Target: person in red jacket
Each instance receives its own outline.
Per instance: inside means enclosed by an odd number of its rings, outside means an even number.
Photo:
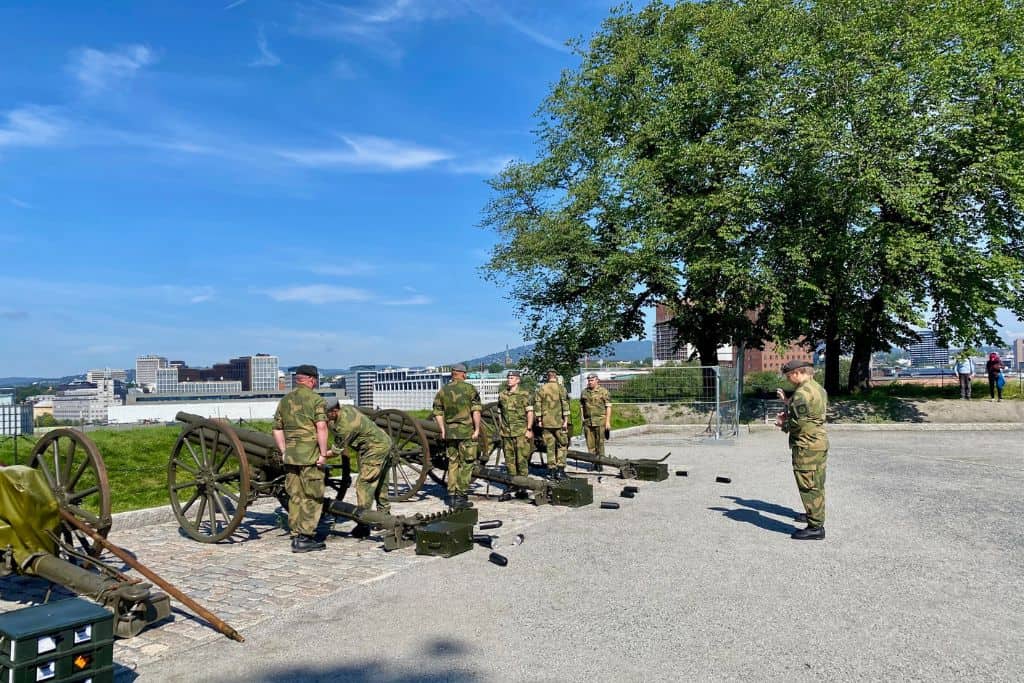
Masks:
[[[986,370],[990,394],[990,401],[995,400],[998,392],[998,401],[1002,401],[1003,388],[999,382],[1001,373],[1004,367],[1000,357],[997,352],[991,352],[986,363]]]

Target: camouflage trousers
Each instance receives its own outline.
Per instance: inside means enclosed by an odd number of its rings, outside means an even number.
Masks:
[[[541,428],[541,434],[547,453],[547,463],[549,468],[564,468],[566,464],[568,445],[568,432],[560,427],[555,429]]]
[[[792,461],[794,474],[809,525],[817,527],[823,526],[825,521],[825,490],[827,451],[816,451],[796,447],[792,448]]]
[[[588,451],[592,454],[600,456],[605,456],[605,443],[604,428],[603,424],[599,425],[589,425],[584,425],[584,430]]]
[[[364,452],[360,453],[358,458],[359,472],[355,487],[358,507],[367,510],[372,510],[375,502],[377,510],[390,513],[390,504],[387,498],[386,473],[388,468],[389,450]]]
[[[507,471],[511,476],[529,476],[529,464],[533,449],[532,440],[521,434],[517,437],[502,436],[502,445]]]
[[[448,492],[454,494],[465,494],[469,491],[473,478],[473,471],[476,465],[478,447],[475,439],[448,439],[446,452],[448,460],[448,477],[447,482]]]
[[[289,497],[288,506],[288,520],[292,536],[301,535],[314,536],[322,512],[325,487],[323,470],[313,465],[285,465],[286,472],[285,481],[285,490]]]

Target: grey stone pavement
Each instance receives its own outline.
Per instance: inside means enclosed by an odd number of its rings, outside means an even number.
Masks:
[[[723,445],[701,442],[683,427],[612,438],[609,452],[624,457],[658,457],[671,450],[670,471],[687,470],[662,482],[625,482],[606,475],[595,486],[595,505],[574,509],[474,498],[483,518],[503,519],[495,545],[510,560],[507,568],[491,564],[483,547],[450,559],[416,557],[411,548],[385,554],[375,540],[355,541],[342,524],[324,552],[292,555],[270,502],[255,505],[236,542],[210,546],[183,538],[172,521],[114,530],[110,537],[244,634],[246,643],[229,641],[176,605],[173,620],[114,645],[119,681],[438,681],[943,680],[1016,681],[1024,678],[1024,533],[1020,522],[1024,475],[1024,430],[847,429],[835,427],[829,459],[827,540],[801,543],[790,539],[799,505],[783,434],[761,428]],[[39,581],[15,577],[0,580],[0,609],[12,609],[46,589]],[[436,498],[394,506],[400,512],[438,509]],[[625,483],[640,486],[636,499],[617,498]],[[601,499],[621,502],[620,510],[599,510]]]

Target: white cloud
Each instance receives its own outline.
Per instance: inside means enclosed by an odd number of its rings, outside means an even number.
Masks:
[[[261,26],[258,31],[257,38],[257,46],[260,52],[260,57],[250,62],[249,66],[256,67],[273,67],[279,65],[281,62],[280,58],[270,50],[268,42],[265,35],[264,28]]]
[[[83,48],[73,52],[68,69],[81,84],[86,92],[95,94],[108,89],[118,82],[130,79],[136,75],[142,68],[156,62],[156,56],[150,48],[144,45],[130,45],[116,50],[105,52],[91,48]]]
[[[328,285],[309,285],[270,290],[263,292],[276,301],[283,302],[301,302],[314,304],[353,302],[364,302],[373,299],[371,294],[361,289]]]
[[[35,207],[29,203],[21,200],[15,197],[9,197],[9,202],[13,205],[19,208],[26,209],[30,209]]]
[[[225,6],[224,10],[230,10],[242,5],[248,1],[246,0],[235,0],[229,4]]]
[[[53,144],[59,139],[66,129],[66,124],[47,108],[27,106],[11,110],[4,114],[5,123],[0,123],[0,147],[35,146],[43,146]]]
[[[377,271],[377,267],[370,264],[359,262],[354,262],[343,265],[331,265],[317,266],[310,268],[310,271],[315,274],[330,276],[346,277],[369,274]]]
[[[420,169],[451,159],[452,155],[447,152],[418,145],[372,136],[340,136],[346,147],[322,149],[287,149],[277,151],[280,157],[301,166],[318,168],[333,167],[347,167],[395,171]]]
[[[490,3],[472,4],[473,9],[481,15],[506,25],[525,36],[534,42],[544,47],[564,53],[571,53],[570,49],[563,43],[533,28],[517,18],[510,15],[498,6]]]
[[[380,302],[382,305],[393,306],[405,306],[428,305],[434,301],[425,295],[419,294],[415,294],[411,296],[401,299],[392,299],[384,300]]]
[[[463,174],[493,176],[499,173],[510,163],[514,161],[514,157],[508,156],[499,156],[482,159],[474,160],[461,160],[453,161],[448,165],[451,171],[458,174]]]

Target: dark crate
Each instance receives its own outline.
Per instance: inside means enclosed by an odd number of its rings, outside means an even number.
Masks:
[[[636,479],[646,481],[662,481],[668,479],[668,467],[666,463],[644,462],[640,462],[636,464]]]
[[[43,661],[55,660],[69,654],[112,644],[114,619],[112,612],[92,602],[79,598],[73,598],[21,609],[0,615],[0,665],[8,670]]]
[[[439,521],[416,528],[416,554],[433,556],[450,557],[468,551],[472,546],[472,538],[473,526],[449,521]]]
[[[10,665],[6,662],[0,663],[0,679],[6,683],[67,683],[90,680],[94,683],[113,680],[112,640],[104,644],[77,647],[73,650],[51,656],[43,656],[33,662],[15,665]]]
[[[593,503],[593,487],[583,479],[573,478],[559,481],[550,487],[550,504],[572,507],[579,507]]]

